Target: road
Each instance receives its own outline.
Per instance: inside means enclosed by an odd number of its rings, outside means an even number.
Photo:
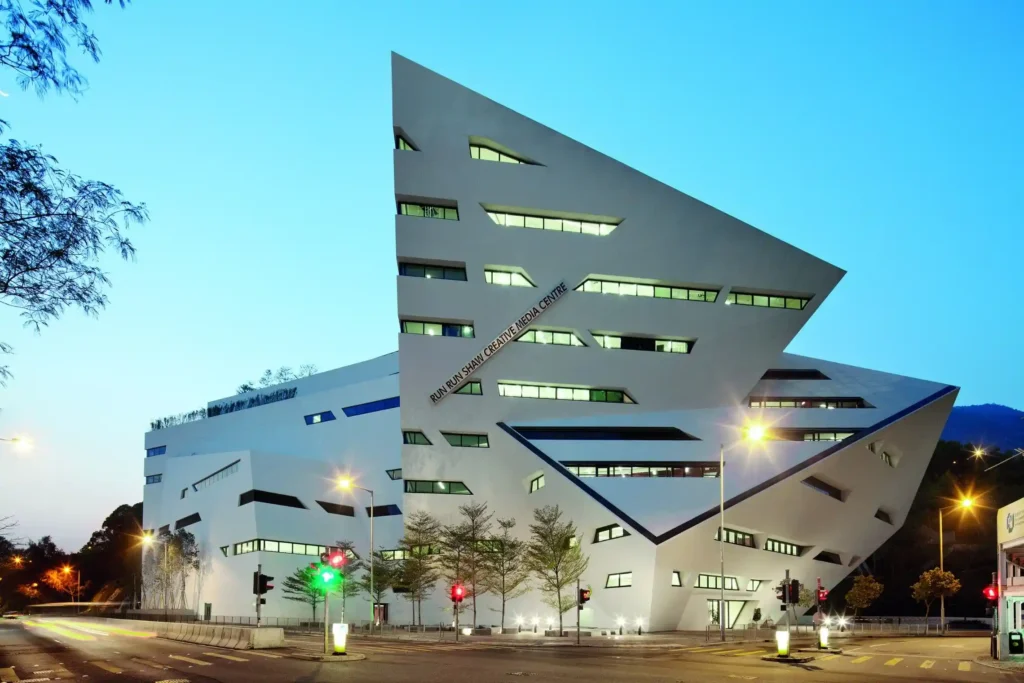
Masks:
[[[349,650],[367,655],[367,660],[343,664],[311,662],[288,658],[287,653],[226,650],[148,637],[142,633],[91,624],[38,619],[0,622],[0,683],[70,680],[91,683],[111,681],[257,683],[267,682],[426,683],[473,683],[505,680],[516,675],[538,682],[677,683],[737,683],[741,681],[849,683],[893,681],[1024,683],[1024,675],[999,671],[974,663],[973,657],[984,652],[986,639],[873,639],[849,643],[843,655],[822,657],[801,667],[760,661],[765,647],[738,644],[694,648],[629,649],[554,647],[514,647],[503,645],[355,640]]]

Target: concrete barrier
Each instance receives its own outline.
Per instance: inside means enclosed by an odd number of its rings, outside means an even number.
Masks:
[[[244,649],[266,649],[271,648],[284,647],[284,633],[283,628],[261,628],[257,629],[249,629],[249,633],[248,646]]]
[[[257,628],[238,626],[228,626],[197,623],[175,623],[107,618],[80,618],[83,623],[91,623],[104,624],[123,629],[152,632],[159,637],[204,645],[234,649],[264,649],[284,647],[284,630],[280,628]]]

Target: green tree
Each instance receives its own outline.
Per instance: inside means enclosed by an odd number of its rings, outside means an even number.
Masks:
[[[884,586],[880,583],[871,575],[859,575],[854,578],[853,585],[846,595],[845,599],[847,606],[853,608],[855,617],[861,609],[867,609],[883,592]]]
[[[493,514],[488,512],[486,502],[461,505],[459,509],[464,521],[464,528],[468,545],[465,567],[465,580],[468,591],[468,596],[472,601],[473,624],[478,626],[478,596],[487,592],[486,573],[486,559],[490,546],[489,536]]]
[[[37,330],[60,316],[70,306],[94,315],[108,303],[105,291],[110,282],[99,261],[108,249],[129,260],[136,251],[125,235],[128,227],[148,221],[146,206],[125,201],[120,191],[108,183],[88,180],[59,167],[56,157],[43,153],[40,147],[10,140],[0,148],[0,303],[20,311],[26,325]],[[23,90],[33,86],[40,96],[50,91],[82,95],[87,81],[67,59],[67,45],[77,45],[86,56],[97,62],[100,54],[97,38],[82,18],[92,9],[91,0],[55,0],[39,1],[0,0],[0,66],[13,70]],[[0,367],[0,386],[12,376],[7,365]],[[13,351],[9,345],[0,341],[0,355]]]
[[[954,596],[961,588],[961,583],[952,572],[942,570],[936,567],[922,573],[917,582],[911,586],[911,593],[915,601],[923,603],[926,608],[926,619],[930,612],[930,606],[937,598]]]
[[[282,595],[287,600],[304,603],[310,605],[312,610],[312,621],[316,621],[316,608],[324,599],[324,586],[317,569],[307,566],[295,570],[292,575],[286,577],[282,583]]]
[[[346,561],[338,570],[341,576],[340,588],[336,592],[342,597],[342,614],[344,615],[348,598],[356,597],[362,592],[357,577],[358,573],[365,568],[365,564],[355,551],[353,542],[347,539],[337,541],[334,545],[345,553]]]
[[[449,585],[466,583],[467,566],[469,562],[469,558],[473,551],[470,532],[463,521],[442,526],[439,541],[439,552],[437,558],[437,565],[441,574]],[[453,615],[456,608],[460,614],[465,608],[464,602],[453,606]]]
[[[574,594],[562,595],[564,591],[575,583],[587,569],[590,560],[583,555],[575,526],[571,521],[562,521],[562,513],[557,505],[539,508],[534,510],[534,523],[530,525],[531,537],[527,544],[527,565],[538,581],[545,603],[557,610],[559,617],[559,633],[563,626],[563,614],[574,607],[576,603]]]
[[[401,563],[395,560],[385,559],[382,550],[378,549],[373,552],[373,583],[371,592],[370,578],[371,578],[369,569],[366,570],[358,582],[361,591],[368,595],[374,605],[382,603],[385,594],[396,586],[400,578]]]
[[[399,582],[406,591],[406,595],[413,608],[413,624],[422,625],[422,600],[430,594],[435,587],[439,576],[437,557],[440,541],[440,523],[426,511],[417,511],[408,518],[405,528],[405,533],[399,544],[405,556],[401,563],[401,574]],[[417,623],[417,612],[419,616]]]
[[[483,580],[487,591],[499,596],[501,600],[501,626],[504,631],[507,602],[523,595],[529,591],[529,583],[530,572],[525,555],[525,543],[511,534],[517,522],[513,519],[504,519],[498,518],[497,523],[502,532],[490,541],[491,548],[483,556],[484,576]]]

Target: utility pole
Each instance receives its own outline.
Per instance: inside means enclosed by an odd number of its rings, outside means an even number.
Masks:
[[[790,617],[790,595],[791,587],[790,570],[786,569],[785,575],[784,594],[786,598],[786,604],[787,630],[791,635],[792,629],[792,620]]]
[[[330,654],[329,645],[329,591],[325,585],[324,596],[324,655]]]

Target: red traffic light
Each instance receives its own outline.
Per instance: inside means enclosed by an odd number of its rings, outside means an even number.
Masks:
[[[451,598],[453,602],[458,603],[462,602],[465,596],[465,588],[460,584],[454,584],[451,589]]]
[[[826,600],[828,595],[828,590],[821,587],[818,591],[818,601],[821,602]]]
[[[996,587],[991,584],[983,589],[983,593],[985,597],[989,600],[994,601],[998,598],[998,591]]]
[[[328,557],[327,564],[334,568],[341,568],[346,562],[346,558],[345,553],[341,550],[332,550]]]

